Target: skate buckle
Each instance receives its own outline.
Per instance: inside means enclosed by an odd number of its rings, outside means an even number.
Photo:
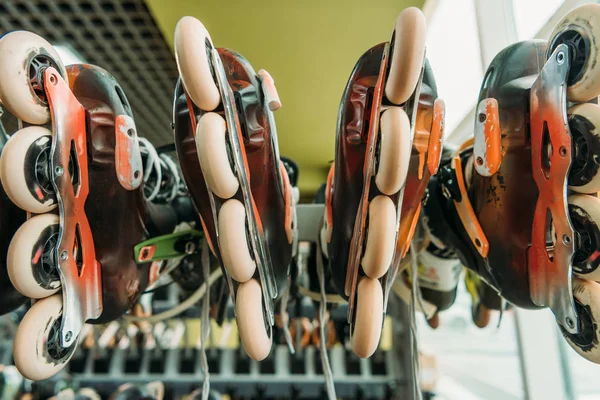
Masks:
[[[277,111],[282,106],[273,78],[266,70],[262,69],[258,71],[258,77],[261,82],[262,90],[265,96],[265,99],[268,105],[268,108],[272,111]]]
[[[475,169],[480,175],[489,177],[495,174],[498,170],[501,164],[502,156],[501,133],[498,103],[495,98],[485,98],[478,104],[474,138],[473,152]]]
[[[129,115],[118,115],[115,119],[115,136],[116,140],[115,153],[115,167],[117,176],[120,183],[126,190],[134,190],[138,188],[142,181],[142,160],[134,120]]]
[[[451,166],[455,173],[456,184],[460,193],[460,200],[453,196],[452,197],[459,216],[472,243],[483,258],[487,257],[489,249],[489,244],[486,236],[476,216],[468,195],[465,184],[461,160],[458,154],[452,159]]]
[[[49,67],[44,72],[44,86],[52,118],[53,138],[51,152],[51,181],[57,198],[59,209],[59,238],[54,251],[61,282],[63,307],[61,327],[61,345],[66,348],[76,343],[85,322],[99,317],[102,312],[102,284],[99,264],[96,259],[94,243],[90,226],[84,208],[89,191],[86,126],[85,111],[56,69]]]
[[[136,262],[140,264],[152,261],[160,261],[192,254],[197,251],[204,234],[197,230],[191,229],[170,234],[164,235],[141,242],[134,247],[134,255]]]
[[[442,147],[442,143],[444,134],[445,114],[445,104],[443,100],[439,98],[435,100],[433,108],[433,117],[432,128],[429,141],[429,145],[427,159],[427,164],[430,175],[435,175],[438,171],[441,159]]]
[[[567,182],[568,172],[571,166],[572,140],[567,118],[566,96],[567,80],[571,58],[567,45],[561,44],[551,54],[532,87],[530,93],[530,111],[532,174],[539,192],[534,214],[529,252],[529,278],[531,298],[536,305],[549,307],[562,327],[571,334],[578,333],[579,322],[572,293],[571,266],[574,250],[575,235],[569,217],[567,205]],[[553,243],[547,244],[547,237],[552,237]],[[549,234],[553,227],[554,234]]]

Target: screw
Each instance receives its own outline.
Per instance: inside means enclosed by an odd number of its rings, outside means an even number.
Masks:
[[[557,61],[559,65],[563,63],[565,59],[565,55],[562,51],[557,54]]]
[[[486,121],[486,117],[487,118],[485,113],[480,113],[478,116],[479,122],[482,123]]]
[[[55,172],[56,176],[62,176],[64,171],[62,166],[58,165],[55,168]]]
[[[477,157],[476,161],[479,166],[482,166],[484,163],[484,161],[482,157]]]
[[[566,318],[566,323],[569,328],[573,328],[574,327],[574,323],[572,319],[569,317]]]
[[[562,239],[564,244],[567,245],[569,245],[571,241],[571,239],[568,235],[564,234]]]
[[[141,256],[142,259],[146,259],[148,257],[148,253],[149,253],[148,249],[144,248],[146,249],[143,249]]]
[[[60,255],[60,259],[63,261],[67,260],[68,256],[68,252],[65,250],[63,250]]]
[[[49,79],[51,84],[55,85],[57,83],[57,79],[55,75],[53,74],[54,75],[50,75],[50,79]]]
[[[68,342],[70,341],[72,336],[72,332],[70,331],[68,331],[65,336],[65,340]]]
[[[563,146],[562,145],[559,149],[559,154],[561,157],[565,157],[567,153],[567,149]]]
[[[185,253],[188,254],[192,254],[196,249],[196,245],[192,242],[190,241],[185,244]]]
[[[134,130],[132,129],[128,129],[127,133],[128,135],[128,136],[132,137],[134,133]]]

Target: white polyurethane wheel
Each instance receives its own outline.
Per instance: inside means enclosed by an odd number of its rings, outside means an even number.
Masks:
[[[53,341],[49,336],[56,332],[55,322],[62,316],[62,297],[57,294],[50,297],[37,301],[25,315],[18,327],[13,344],[13,354],[16,367],[25,378],[36,381],[50,378],[62,369],[72,357],[77,341],[61,358],[57,359],[49,353],[49,343],[53,346],[60,346],[60,337],[57,333]]]
[[[261,361],[267,357],[271,349],[272,341],[268,334],[265,324],[263,314],[262,291],[260,284],[256,279],[252,279],[239,285],[236,298],[236,317],[240,338],[243,346],[249,357],[257,361]]]
[[[588,45],[586,47],[587,54],[585,63],[581,67],[583,71],[579,73],[575,82],[571,82],[567,89],[567,96],[569,101],[576,102],[585,102],[600,95],[600,4],[586,4],[573,10],[562,19],[556,26],[552,34],[548,43],[553,44],[559,39],[559,40],[552,48],[564,41],[560,40],[562,35],[569,36],[574,32],[580,35]],[[578,59],[577,55],[571,59]]]
[[[196,144],[198,156],[201,168],[209,188],[216,195],[221,198],[226,199],[233,197],[239,188],[239,183],[230,165],[227,147],[226,134],[227,129],[225,120],[218,113],[206,113],[198,120],[196,135]]]
[[[588,151],[588,156],[585,163],[585,170],[594,174],[587,183],[580,186],[575,186],[571,179],[569,183],[569,188],[574,191],[581,193],[595,193],[600,191],[600,159],[594,151],[594,144],[600,142],[600,106],[589,103],[583,103],[570,108],[568,112],[570,119],[577,115],[590,122],[583,125],[593,127],[590,131],[577,133],[584,136],[584,141],[593,141],[594,143],[587,143]]]
[[[43,38],[31,32],[23,31],[14,31],[7,34],[0,39],[0,52],[3,56],[0,61],[0,99],[9,112],[27,123],[41,125],[50,122],[50,112],[47,104],[38,97],[30,83],[30,69],[32,60],[42,58],[51,59],[62,77],[67,80],[66,70],[58,54],[51,44]]]
[[[401,107],[391,107],[384,112],[381,116],[380,125],[380,150],[378,168],[375,179],[376,186],[381,192],[387,195],[392,195],[398,192],[404,184],[407,176],[411,152],[410,123],[406,113]]]
[[[580,355],[584,358],[599,365],[600,363],[600,286],[599,283],[581,279],[573,278],[573,293],[576,300],[579,304],[579,317],[584,322],[583,327],[585,331],[577,335],[572,335],[563,330],[563,335],[570,346]]]
[[[37,182],[28,181],[28,177],[35,176],[36,166],[35,162],[40,153],[40,146],[50,146],[52,138],[51,132],[46,128],[38,126],[29,126],[18,131],[10,137],[5,146],[0,157],[0,179],[5,190],[11,201],[24,210],[34,213],[39,214],[51,211],[57,206],[56,198],[45,194]]]
[[[391,264],[395,249],[396,211],[392,199],[387,196],[379,195],[372,199],[369,205],[369,225],[364,254],[361,263],[363,270],[367,276],[374,279],[378,279],[386,273]]]
[[[572,195],[568,197],[568,203],[581,208],[586,215],[579,215],[579,217],[589,219],[588,225],[595,226],[596,233],[591,233],[592,239],[597,236],[599,236],[600,224],[600,199],[596,197],[588,195],[581,194],[579,195]],[[584,279],[594,281],[600,281],[600,267],[599,267],[587,273],[575,272],[574,273]],[[572,210],[570,213],[571,222],[576,215],[572,215],[573,211]],[[595,249],[597,248],[595,242],[590,245]]]
[[[415,7],[409,7],[401,12],[396,20],[395,25],[392,54],[389,68],[389,72],[385,86],[385,95],[392,104],[400,105],[406,102],[410,98],[416,87],[419,80],[424,59],[426,31],[426,20],[421,10]]]
[[[38,299],[51,296],[59,290],[61,283],[57,273],[54,279],[50,279],[45,271],[41,270],[41,259],[45,244],[52,234],[52,230],[58,232],[59,217],[54,214],[48,213],[35,216],[26,221],[17,231],[10,242],[7,258],[7,271],[12,284],[20,293],[29,298]]]
[[[175,55],[178,68],[184,87],[194,104],[204,111],[213,111],[220,104],[220,95],[219,90],[212,76],[209,59],[207,53],[206,41],[210,42],[212,47],[212,40],[208,32],[202,23],[194,17],[187,16],[180,19],[175,28],[174,41]]]
[[[224,266],[231,278],[242,283],[247,281],[254,275],[256,268],[255,262],[251,256],[246,234],[246,212],[242,203],[236,199],[230,199],[221,206],[218,216],[218,222],[219,234],[218,238],[220,250]]]
[[[356,300],[355,305],[356,312],[351,340],[352,349],[357,356],[361,358],[368,358],[374,353],[378,346],[381,334],[383,323],[383,292],[381,284],[378,280],[367,277],[362,277],[358,283]]]

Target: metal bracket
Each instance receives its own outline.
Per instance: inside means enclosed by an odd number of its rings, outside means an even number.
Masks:
[[[482,176],[489,177],[495,174],[498,170],[501,164],[502,158],[501,131],[498,104],[496,98],[486,98],[481,101],[477,108],[477,114],[475,124],[474,142],[473,149],[474,165],[477,172]]]
[[[89,185],[86,130],[85,125],[85,110],[72,93],[68,85],[53,67],[45,69],[44,78],[44,86],[52,118],[53,130],[53,138],[51,152],[51,181],[57,197],[59,210],[59,236],[55,252],[61,283],[63,305],[61,329],[62,346],[67,348],[76,343],[78,336],[87,320],[98,318],[102,312],[102,303],[100,266],[96,259],[93,237],[84,208],[89,191]],[[69,166],[71,162],[77,165],[74,172],[79,174],[78,179],[73,180]],[[76,256],[82,260],[80,269]],[[77,182],[78,188],[75,188],[73,182]]]
[[[247,219],[249,231],[249,237],[254,258],[257,264],[263,293],[263,297],[270,335],[274,322],[274,308],[273,299],[277,297],[277,288],[274,275],[273,267],[262,226],[259,222],[250,187],[250,183],[246,174],[239,172],[237,176],[240,184],[244,205],[247,212]],[[239,121],[235,108],[232,91],[227,79],[226,73],[217,49],[213,48],[211,52],[211,60],[220,92],[227,125],[227,133],[232,150],[232,157],[237,171],[242,171],[246,169],[247,163]],[[233,291],[232,281],[228,275],[228,282],[231,292]],[[217,216],[214,215],[215,228],[218,236]],[[209,189],[209,196],[214,206],[215,199]],[[232,298],[235,303],[235,294],[232,293]],[[212,207],[214,214],[216,213],[215,207]]]
[[[115,167],[117,176],[120,183],[126,190],[135,190],[141,185],[143,174],[142,160],[134,119],[127,115],[118,115],[115,119]]]
[[[571,279],[575,237],[568,214],[567,201],[567,177],[571,165],[572,141],[567,118],[566,81],[570,64],[570,56],[567,45],[562,44],[556,48],[547,61],[531,89],[530,100],[532,174],[539,191],[539,195],[534,214],[529,253],[529,281],[532,301],[539,306],[549,306],[559,323],[570,333],[577,334],[579,325],[573,297]],[[552,218],[552,225],[554,229],[554,244],[552,254],[548,254],[546,229],[549,224],[548,218]],[[549,163],[543,162],[548,157]]]

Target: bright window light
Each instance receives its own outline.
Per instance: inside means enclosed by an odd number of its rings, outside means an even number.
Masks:
[[[81,56],[77,51],[73,49],[73,47],[67,44],[61,44],[57,45],[52,45],[58,53],[64,65],[79,64],[86,63]]]
[[[517,36],[519,40],[533,39],[550,18],[564,2],[564,0],[513,0],[513,8],[517,32]]]
[[[446,134],[451,133],[472,108],[477,99],[483,76],[477,26],[476,22],[474,0],[454,0],[452,1],[440,1],[428,24],[427,47],[427,56],[434,72],[438,89],[438,95],[446,102]]]

